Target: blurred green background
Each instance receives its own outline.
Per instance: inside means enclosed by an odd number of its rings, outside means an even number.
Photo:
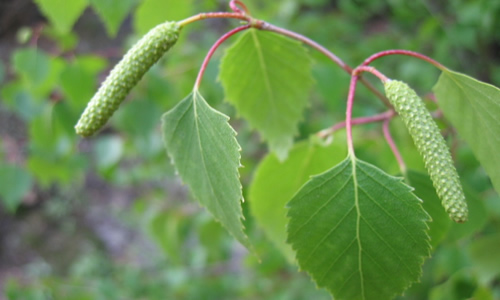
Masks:
[[[326,291],[317,289],[307,276],[288,263],[255,223],[246,202],[244,208],[248,233],[260,254],[260,261],[229,236],[191,197],[178,178],[165,153],[159,126],[161,116],[190,92],[202,60],[212,43],[222,34],[239,23],[234,20],[208,20],[185,27],[181,40],[141,81],[105,129],[91,139],[80,139],[72,129],[88,101],[109,70],[135,41],[156,24],[166,20],[180,20],[199,12],[228,10],[227,2],[215,0],[74,0],[65,2],[50,0],[3,0],[0,7],[0,299],[218,299],[331,299]],[[253,16],[301,33],[324,45],[354,67],[371,54],[388,49],[408,49],[426,54],[452,69],[500,87],[500,1],[483,0],[419,1],[327,0],[246,0]],[[500,200],[467,145],[458,140],[455,154],[458,169],[473,198],[474,215],[464,227],[451,226],[425,265],[421,283],[413,285],[400,299],[500,299]],[[319,54],[312,51],[316,84],[300,132],[300,139],[343,120],[349,76]],[[200,90],[210,104],[229,115],[243,149],[241,179],[246,194],[255,169],[267,150],[258,137],[224,100],[222,89],[217,81],[218,64],[223,51],[218,51],[208,68]],[[382,59],[373,64],[389,77],[406,81],[424,96],[429,94],[440,73],[432,66],[410,57],[395,56]],[[398,167],[382,136],[378,125],[368,125],[356,131],[357,155],[396,175]],[[408,165],[422,171],[422,163],[404,129],[394,121],[394,134]],[[364,88],[359,88],[354,115],[364,116],[383,111],[383,106]]]

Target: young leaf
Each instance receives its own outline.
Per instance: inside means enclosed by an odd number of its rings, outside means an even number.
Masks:
[[[236,133],[228,123],[228,117],[210,107],[198,91],[194,91],[171,110],[162,116],[162,127],[167,151],[181,178],[190,188],[196,199],[211,212],[218,221],[239,241],[249,248],[249,242],[243,230],[241,205],[242,193],[238,169],[240,165],[240,147],[235,137]]]
[[[441,75],[438,82],[434,87],[434,91],[439,104],[444,114],[457,130],[461,137],[469,144],[477,158],[491,179],[496,191],[500,193],[500,157],[497,150],[500,149],[500,89],[467,76],[450,70],[445,70]]]
[[[285,244],[286,238],[286,226],[287,222],[285,205],[308,179],[313,175],[326,171],[330,166],[342,161],[346,154],[344,144],[340,143],[333,143],[325,147],[316,142],[310,140],[295,144],[286,160],[282,162],[272,153],[269,154],[262,160],[257,169],[251,186],[249,192],[249,203],[252,213],[267,235],[290,262],[294,262],[294,254],[289,244]]]
[[[122,22],[128,14],[135,3],[135,0],[89,0],[92,6],[100,17],[104,23],[107,31],[110,36],[115,36]]]
[[[48,18],[57,31],[64,34],[70,32],[71,29],[76,21],[80,16],[88,5],[87,0],[73,0],[69,1],[55,0],[35,0],[43,14]]]
[[[297,125],[301,118],[308,99],[308,92],[313,82],[311,71],[311,61],[305,48],[296,42],[272,33],[252,29],[244,33],[227,51],[221,62],[220,73],[220,78],[229,102],[236,106],[238,112],[255,128],[261,133],[263,139],[267,141],[271,149],[282,160],[286,157],[289,149],[292,145],[293,137],[297,132]]]
[[[422,207],[421,202],[399,178],[390,176],[374,166],[357,159],[347,158],[338,165],[322,174],[313,177],[294,197],[289,204],[288,241],[297,253],[297,259],[301,268],[309,272],[318,286],[327,288],[336,299],[390,299],[401,293],[420,277],[422,265],[430,250],[427,222],[429,217]]]

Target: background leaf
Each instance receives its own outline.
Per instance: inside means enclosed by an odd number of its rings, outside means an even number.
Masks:
[[[134,17],[134,27],[138,35],[144,35],[151,29],[157,25],[169,21],[179,21],[190,16],[193,5],[193,0],[174,1],[170,0],[143,0],[135,12]]]
[[[73,26],[76,21],[80,16],[88,5],[87,0],[73,0],[69,1],[65,0],[35,0],[43,14],[48,18],[53,26],[61,33],[66,33],[70,32]]]
[[[14,212],[21,202],[23,197],[30,189],[32,185],[32,176],[23,168],[12,165],[0,164],[0,198],[8,211]]]
[[[297,125],[308,102],[309,90],[313,82],[311,71],[311,61],[305,48],[299,43],[272,33],[251,29],[244,33],[226,52],[222,60],[220,70],[220,77],[228,101],[236,106],[239,114],[261,133],[263,139],[267,141],[271,149],[281,159],[285,158],[289,149],[292,145],[293,137],[297,132]]]
[[[407,173],[410,186],[415,189],[414,193],[423,201],[422,205],[426,212],[430,215],[432,220],[429,224],[429,234],[432,247],[435,248],[444,238],[452,225],[451,220],[441,204],[441,201],[437,195],[436,191],[430,178],[428,175],[416,171],[410,170]]]
[[[438,102],[446,117],[456,128],[461,137],[469,144],[475,155],[490,177],[494,186],[496,191],[500,193],[500,155],[498,155],[498,149],[500,149],[500,89],[494,86],[479,81],[466,75],[444,69],[434,89]]]
[[[349,156],[342,163],[322,174],[314,177],[296,194],[289,204],[289,212],[288,241],[297,253],[297,259],[301,268],[309,272],[317,284],[331,291],[335,299],[389,299],[402,292],[413,282],[417,281],[421,275],[421,267],[430,249],[426,220],[430,219],[422,207],[420,201],[400,179],[386,174],[379,169],[358,159],[354,161]]]
[[[263,229],[269,238],[285,256],[290,262],[294,262],[294,253],[290,245],[286,243],[286,225],[288,221],[286,217],[286,204],[307,180],[313,175],[321,173],[328,169],[332,165],[339,163],[346,156],[346,150],[344,144],[336,141],[325,147],[314,141],[310,140],[295,144],[286,160],[282,162],[273,154],[269,153],[261,162],[256,170],[252,184],[249,191],[249,202],[252,213],[256,220]]]
[[[464,223],[460,224],[453,222],[450,230],[448,234],[447,239],[451,241],[456,241],[464,238],[468,238],[482,230],[487,223],[488,219],[488,212],[485,205],[484,200],[479,197],[478,193],[465,184],[463,184],[464,191],[466,199],[468,205],[469,213],[468,221]]]
[[[496,233],[496,234],[489,235],[476,240],[471,243],[469,247],[469,251],[475,268],[479,279],[483,284],[487,284],[491,281],[495,279],[496,276],[500,275],[500,252],[497,250],[500,249],[500,234]]]
[[[228,123],[228,117],[210,107],[196,89],[170,111],[165,114],[162,119],[165,145],[173,163],[182,179],[190,188],[196,199],[211,212],[236,239],[249,248],[249,242],[243,231],[241,206],[242,194],[238,169],[240,165],[240,147],[235,138],[236,133]]]
[[[89,0],[92,6],[100,17],[104,23],[107,31],[109,35],[115,37],[121,24],[132,8],[136,2],[136,0]]]

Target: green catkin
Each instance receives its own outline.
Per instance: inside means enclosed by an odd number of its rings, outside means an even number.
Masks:
[[[86,137],[91,136],[101,128],[118,108],[129,92],[138,82],[142,77],[177,41],[181,27],[175,22],[167,22],[157,26],[151,30],[142,38],[127,52],[123,58],[112,70],[97,92],[90,101],[75,127],[77,134]]]
[[[392,80],[385,81],[385,93],[397,112],[401,117],[409,131],[415,144],[423,158],[426,167],[442,204],[452,220],[461,223],[467,221],[468,215],[468,211],[466,201],[458,175],[453,163],[452,157],[436,123],[420,98],[413,89],[403,82]]]

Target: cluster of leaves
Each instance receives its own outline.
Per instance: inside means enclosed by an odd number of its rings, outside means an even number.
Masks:
[[[370,136],[378,131],[361,130],[355,131],[358,160],[347,159],[342,134],[335,135],[334,143],[326,146],[316,140],[294,141],[298,133],[301,138],[330,125],[336,110],[343,111],[347,77],[322,64],[313,65],[309,54],[300,44],[272,34],[251,30],[246,32],[227,50],[221,65],[220,75],[226,98],[260,135],[272,151],[259,164],[247,196],[252,216],[290,262],[294,261],[294,252],[287,242],[286,223],[289,227],[288,242],[294,245],[301,268],[309,271],[317,283],[347,298],[370,297],[375,289],[388,296],[400,292],[412,281],[419,279],[422,257],[430,254],[426,236],[422,233],[428,219],[417,198],[424,199],[423,207],[432,217],[429,234],[432,246],[438,250],[424,268],[423,281],[406,295],[431,295],[433,299],[481,295],[492,296],[495,291],[494,279],[499,277],[492,251],[498,241],[498,210],[493,209],[497,198],[475,159],[465,159],[465,165],[459,167],[482,193],[470,189],[466,190],[471,212],[469,223],[461,226],[450,223],[443,211],[427,176],[417,171],[409,171],[408,184],[415,188],[415,196],[401,181],[360,160],[370,161],[392,172],[395,168],[392,157],[379,135],[375,139]],[[257,162],[251,158],[252,141],[241,140],[249,131],[243,126],[239,128],[239,142],[226,117],[211,107],[232,111],[219,102],[223,98],[220,88],[210,86],[202,89],[207,100],[196,90],[174,107],[172,101],[188,90],[193,81],[193,74],[176,75],[184,69],[195,69],[203,53],[190,53],[187,40],[188,51],[170,56],[166,70],[162,65],[152,69],[134,93],[137,100],[124,106],[112,122],[111,128],[91,143],[96,158],[93,164],[76,149],[77,141],[72,129],[80,112],[95,90],[98,75],[106,68],[106,61],[97,55],[78,55],[72,61],[34,49],[18,50],[13,57],[13,68],[18,77],[1,89],[6,108],[20,117],[28,127],[29,154],[26,168],[5,165],[7,178],[17,178],[0,190],[5,201],[13,212],[34,182],[44,188],[54,185],[81,185],[90,165],[95,165],[100,175],[111,183],[128,185],[149,180],[156,181],[169,172],[161,142],[163,138],[180,177],[191,187],[194,196],[244,245],[250,245],[240,220],[246,210],[240,203],[246,191],[242,191],[238,173],[242,171],[244,183]],[[435,90],[440,106],[459,133],[467,142],[498,188],[498,162],[494,151],[498,142],[498,102],[489,88],[452,72],[444,72]],[[115,34],[124,17],[133,10],[135,28],[139,35],[166,19],[182,19],[195,7],[189,0],[175,6],[164,1],[146,0],[136,7],[134,1],[89,1],[103,19],[109,34]],[[312,18],[302,14],[310,8],[328,6],[327,1],[296,1],[290,9],[278,1],[269,5],[262,15],[279,15],[284,22],[292,20],[294,13],[301,12],[295,26],[301,26],[300,32],[314,31],[318,19],[323,20],[314,37],[333,32],[343,38],[356,29],[346,28],[352,21]],[[60,40],[61,48],[67,39],[63,37],[87,5],[87,1],[74,1],[54,9],[55,2],[38,0],[40,7],[54,25],[53,37]],[[175,260],[178,242],[163,240],[176,234],[175,214],[159,213],[151,224],[159,224],[155,236],[169,258]],[[424,171],[407,134],[394,125],[396,137],[411,168]],[[348,58],[358,59],[378,50],[374,40],[345,44],[338,54],[356,53]],[[426,70],[411,63],[399,65],[398,70],[412,70],[406,79],[427,88],[431,76],[420,76]],[[319,93],[313,94],[313,105],[306,125],[298,126],[304,114],[313,80],[311,71],[318,83]],[[401,20],[410,10],[398,1],[390,4]],[[339,1],[344,17],[349,17],[354,8],[348,1]],[[371,115],[378,106],[360,105],[355,113]],[[316,102],[316,98],[325,98],[332,115],[325,114]],[[462,146],[458,160],[472,156],[470,148]],[[213,10],[217,3],[208,1],[196,10]],[[168,110],[163,119],[163,135],[157,128],[160,113]],[[380,203],[371,198],[374,191],[385,196]],[[386,6],[366,3],[375,13]],[[139,167],[132,169],[122,162],[132,162],[141,161]],[[407,266],[394,279],[393,273],[401,265]],[[383,49],[390,47],[391,39],[383,39]],[[380,264],[387,266],[386,275],[380,274]],[[207,72],[215,78],[216,70],[212,65]],[[285,206],[292,198],[288,220]],[[485,228],[492,234],[483,237],[479,232]],[[263,251],[257,247],[256,252],[265,257],[268,247]],[[472,90],[484,98],[469,97]],[[357,16],[356,21],[367,20],[370,16]],[[467,244],[466,250],[456,249],[459,244]],[[357,190],[345,190],[343,186],[356,186]],[[303,187],[311,176],[322,172]],[[54,96],[54,91],[62,94],[62,100]],[[120,6],[114,15],[110,7]],[[255,230],[253,223],[249,222],[250,233]],[[466,276],[465,270],[473,270],[472,275]],[[405,198],[409,206],[399,205]],[[238,142],[243,145],[242,159]],[[406,231],[407,237],[395,238]],[[179,15],[171,15],[173,6]],[[58,289],[46,283],[48,290]],[[339,84],[331,84],[334,79],[339,78]],[[415,243],[405,243],[417,236]],[[447,280],[441,287],[435,283]],[[473,240],[467,239],[475,234],[479,235]],[[333,30],[328,27],[343,24]],[[456,255],[447,261],[449,253]]]

